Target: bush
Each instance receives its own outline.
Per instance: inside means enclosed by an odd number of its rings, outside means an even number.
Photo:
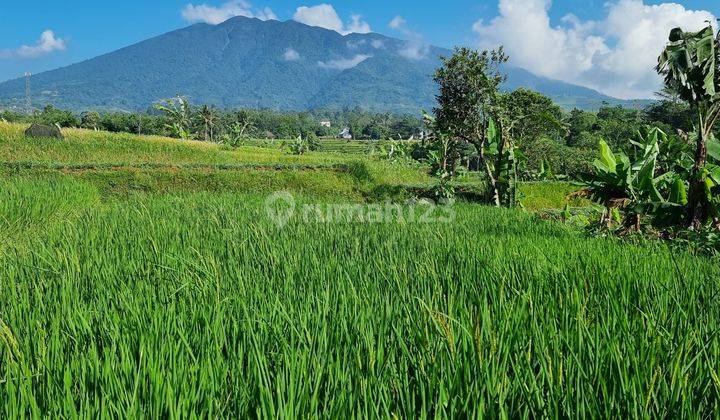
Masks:
[[[521,146],[521,150],[526,159],[524,163],[524,167],[521,172],[526,180],[531,178],[530,174],[539,172],[543,161],[550,165],[554,172],[559,175],[566,175],[572,179],[578,179],[581,174],[586,173],[592,169],[592,163],[596,154],[595,150],[582,148],[569,147],[558,141],[547,138],[541,138]]]
[[[51,105],[49,105],[44,108],[42,112],[33,117],[33,122],[45,125],[53,125],[57,124],[63,127],[79,127],[81,124],[79,119],[70,111],[61,110],[56,108]]]

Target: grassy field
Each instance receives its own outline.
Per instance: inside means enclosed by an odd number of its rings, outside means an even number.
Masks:
[[[432,181],[426,172],[415,166],[399,166],[376,160],[363,159],[357,156],[322,152],[300,155],[292,155],[276,148],[245,146],[237,148],[225,148],[219,145],[196,141],[180,141],[163,137],[114,134],[84,130],[63,129],[68,141],[58,141],[50,139],[27,139],[22,134],[26,126],[0,122],[0,170],[4,167],[14,169],[19,165],[23,167],[79,167],[122,168],[144,166],[181,168],[185,167],[222,170],[240,166],[286,168],[291,169],[298,166],[324,168],[341,165],[351,165],[360,161],[375,183],[393,185],[405,183],[428,183]]]
[[[656,242],[633,246],[609,239],[588,239],[563,224],[542,221],[531,213],[463,203],[434,210],[428,220],[417,218],[429,209],[423,205],[401,205],[394,216],[373,223],[356,219],[331,222],[301,217],[304,204],[324,209],[338,203],[358,203],[363,210],[371,207],[364,192],[377,187],[428,182],[421,169],[366,160],[340,171],[331,165],[354,163],[322,152],[299,158],[262,149],[222,150],[202,144],[182,144],[173,140],[127,138],[128,145],[116,146],[108,134],[76,132],[64,144],[35,142],[28,145],[0,132],[0,149],[5,163],[0,188],[0,416],[123,417],[343,417],[713,417],[720,415],[720,307],[717,302],[720,268],[713,260],[672,252]],[[561,204],[572,187],[562,184],[528,184],[523,192],[537,209]],[[278,224],[267,210],[267,194],[281,189],[293,192],[296,212],[285,224]],[[330,166],[305,169],[261,166],[297,163]],[[244,152],[262,156],[253,162]],[[240,168],[239,162],[261,165]],[[144,151],[135,156],[131,144]],[[37,165],[12,166],[22,161]]]
[[[581,188],[566,182],[528,182],[520,185],[519,190],[520,200],[528,211],[533,211],[547,209],[555,209],[567,206],[574,207],[585,207],[591,204],[587,199],[572,196],[572,194]]]
[[[322,138],[318,139],[319,151],[329,153],[333,153],[343,155],[365,155],[371,152],[375,146],[382,143],[378,141],[333,139]],[[243,142],[247,146],[255,146],[273,148],[279,149],[285,141],[276,139],[271,140],[263,139],[250,139]]]

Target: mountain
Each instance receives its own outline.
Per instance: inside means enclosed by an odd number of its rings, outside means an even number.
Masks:
[[[162,35],[96,58],[32,76],[33,104],[38,107],[48,104],[76,110],[103,109],[142,110],[159,100],[181,94],[188,96],[194,104],[205,103],[224,108],[245,107],[290,110],[361,107],[371,110],[418,113],[420,108],[433,108],[436,88],[430,76],[440,63],[438,57],[451,52],[441,48],[419,45],[373,33],[342,35],[336,32],[291,21],[284,22],[236,17],[218,25],[198,24]],[[597,108],[601,103],[628,104],[590,89],[540,77],[520,68],[509,67],[507,88],[528,87],[542,92],[566,107]],[[21,107],[24,102],[25,84],[23,78],[0,83],[0,106]]]

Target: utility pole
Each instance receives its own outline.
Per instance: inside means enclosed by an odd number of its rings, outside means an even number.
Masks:
[[[32,73],[26,71],[25,76],[25,109],[27,114],[31,114],[32,112],[31,86],[31,79]]]

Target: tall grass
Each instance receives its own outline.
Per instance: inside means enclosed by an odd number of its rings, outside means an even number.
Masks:
[[[34,179],[22,177],[0,177],[0,253],[6,248],[10,246],[18,247],[22,244],[27,244],[31,238],[46,234],[63,221],[74,220],[88,208],[97,204],[100,200],[100,192],[93,186],[84,182],[73,182],[52,175],[42,182],[38,182]]]
[[[34,164],[42,166],[102,165],[123,167],[140,165],[209,166],[224,167],[242,165],[328,165],[349,164],[360,161],[368,167],[377,182],[391,184],[429,182],[431,178],[424,167],[395,165],[363,157],[334,153],[315,152],[305,155],[292,155],[278,149],[247,146],[228,148],[215,144],[196,141],[186,141],[156,136],[142,136],[77,129],[63,129],[66,139],[62,141],[50,139],[24,138],[23,131],[25,126],[0,122],[0,163],[30,166]]]
[[[574,197],[573,193],[577,192],[581,188],[567,182],[544,182],[526,182],[519,185],[519,197],[524,208],[530,211],[564,208],[565,206],[576,207],[586,207],[592,204],[588,199],[579,197]]]
[[[712,417],[720,415],[718,265],[687,254],[673,255],[660,246],[634,247],[602,239],[590,240],[576,236],[561,225],[540,222],[526,214],[467,205],[457,205],[454,223],[414,224],[307,224],[294,220],[281,230],[265,215],[263,196],[215,192],[143,195],[109,199],[73,218],[55,218],[52,229],[30,241],[33,246],[7,249],[0,263],[0,413],[9,419],[22,416],[81,417],[190,417],[391,417]],[[64,187],[18,182],[15,188],[35,214],[43,214],[47,189],[72,190],[80,181],[67,179]],[[19,213],[13,209],[2,212],[7,218]]]

